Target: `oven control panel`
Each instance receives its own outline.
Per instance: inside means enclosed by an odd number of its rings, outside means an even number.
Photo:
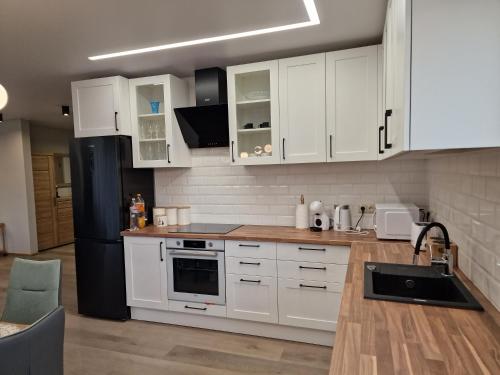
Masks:
[[[218,251],[224,251],[225,247],[224,244],[224,240],[199,239],[171,238],[167,238],[166,241],[167,248],[174,249],[186,249]]]

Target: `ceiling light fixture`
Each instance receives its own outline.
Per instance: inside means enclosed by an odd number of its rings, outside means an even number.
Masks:
[[[0,113],[0,123],[3,123],[3,115],[4,114]]]
[[[248,37],[301,28],[312,26],[320,24],[319,16],[315,4],[314,0],[303,0],[304,5],[308,15],[309,21],[307,21],[280,26],[260,29],[237,33],[229,34],[192,40],[150,47],[111,53],[88,57],[92,61],[106,59],[125,56],[145,53],[190,46],[216,42],[228,40]]]
[[[0,84],[0,110],[1,110],[7,105],[8,101],[8,94],[5,88]]]
[[[68,117],[70,114],[70,107],[67,105],[62,105],[62,115]]]

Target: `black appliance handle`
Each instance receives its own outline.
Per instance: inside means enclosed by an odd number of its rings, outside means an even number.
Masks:
[[[287,159],[286,158],[285,153],[285,138],[283,138],[282,140],[282,144],[283,160]]]
[[[163,247],[163,241],[161,241],[160,244],[159,248],[160,256],[160,261],[162,262],[164,261],[163,254],[162,245]]]
[[[325,289],[326,291],[327,287],[328,286],[316,286],[304,284],[300,284],[298,285],[302,288],[308,288]]]
[[[185,305],[184,308],[187,309],[197,310],[206,311],[207,309],[207,307],[202,308],[189,306],[187,305]]]
[[[170,157],[170,144],[167,144],[167,161],[170,165],[171,162]]]
[[[331,133],[329,137],[330,145],[329,150],[330,154],[330,158],[333,158],[333,136]]]
[[[378,139],[378,144],[379,154],[383,154],[384,152],[384,151],[381,147],[382,145],[381,134],[384,129],[384,126],[380,126],[378,130],[379,130]]]
[[[118,123],[117,119],[118,113],[119,112],[115,111],[114,114],[115,130],[118,131],[119,131]]]
[[[231,141],[231,156],[233,164],[235,162],[234,151],[234,141]]]
[[[325,270],[328,268],[324,267],[314,267],[304,266],[300,265],[299,268],[300,269],[318,270]]]
[[[261,283],[261,280],[253,280],[245,279],[241,278],[240,281],[241,282],[246,282],[257,283]]]
[[[326,248],[314,248],[302,247],[298,247],[299,250],[303,250],[318,251],[326,251]]]
[[[388,117],[392,116],[392,109],[389,109],[385,111],[384,122],[385,133],[384,134],[384,147],[385,149],[389,149],[392,148],[392,143],[388,143]]]

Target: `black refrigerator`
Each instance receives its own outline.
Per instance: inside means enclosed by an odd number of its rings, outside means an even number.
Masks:
[[[70,146],[70,154],[74,219],[76,275],[77,287],[78,312],[85,315],[102,318],[125,320],[130,318],[130,311],[126,304],[126,296],[123,241],[120,232],[129,227],[129,205],[131,197],[141,193],[149,210],[147,217],[151,218],[151,211],[154,204],[154,169],[133,169],[131,138],[124,136],[109,136],[104,137],[78,138],[73,140]]]

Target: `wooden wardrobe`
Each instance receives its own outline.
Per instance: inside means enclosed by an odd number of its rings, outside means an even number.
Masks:
[[[58,188],[68,188],[70,184],[58,182],[58,170],[60,169],[57,163],[61,159],[61,155],[53,154],[32,154],[32,161],[35,202],[38,244],[38,250],[42,250],[74,242],[72,202],[71,195],[62,197],[58,193]]]

